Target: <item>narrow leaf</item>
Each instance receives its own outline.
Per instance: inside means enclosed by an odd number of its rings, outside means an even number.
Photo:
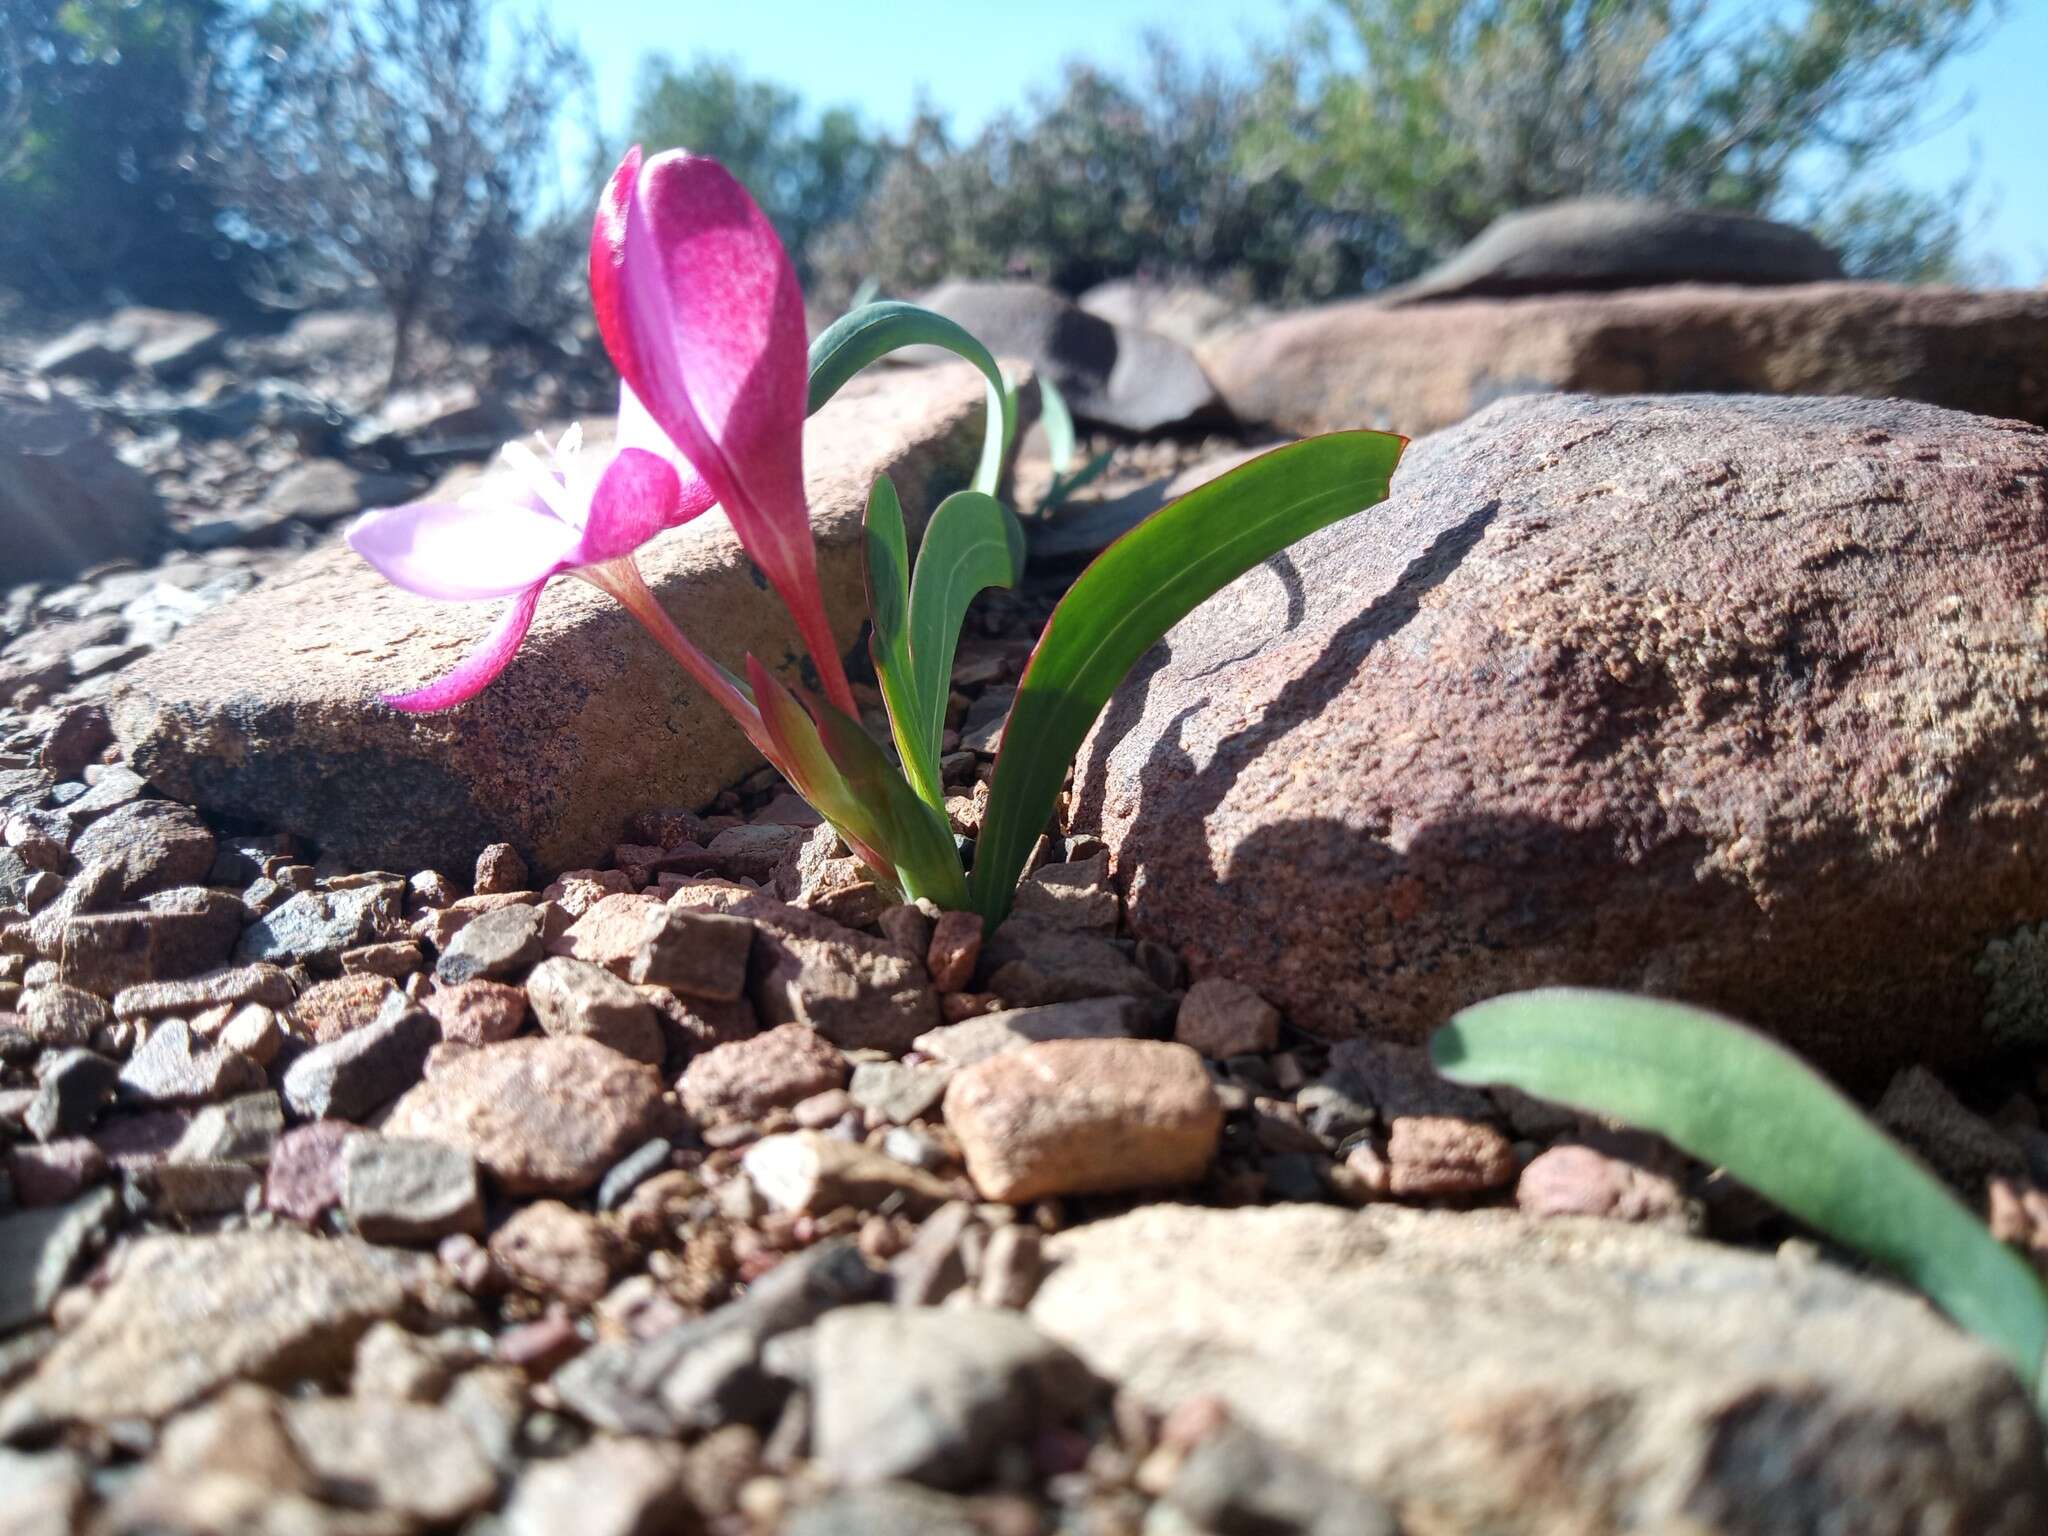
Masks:
[[[896,887],[895,864],[885,849],[885,829],[838,769],[811,718],[791,692],[751,655],[746,658],[750,684],[766,730],[775,749],[776,766],[802,795],[833,827],[877,877]]]
[[[1500,1084],[1657,1132],[1697,1159],[1722,1168],[1805,1223],[1896,1271],[2007,1358],[2031,1391],[2040,1392],[2044,1347],[2048,1347],[2048,1293],[2025,1261],[1996,1240],[1932,1173],[1862,1115],[1855,1105],[1781,1045],[1721,1015],[1677,1003],[1586,989],[1550,988],[1496,998],[1460,1012],[1431,1039],[1431,1056],[1444,1076],[1468,1084]]]
[[[992,926],[1005,916],[1028,854],[1051,812],[1072,759],[1115,688],[1146,650],[1203,600],[1304,535],[1383,500],[1406,440],[1386,433],[1358,431],[1330,434],[1280,448],[1249,461],[1152,515],[1102,553],[1079,577],[1054,612],[1024,672],[1004,733],[971,881],[973,903]]]
[[[916,726],[922,716],[910,648],[909,558],[906,534],[899,501],[887,476],[880,476],[872,487],[865,522],[866,548],[866,580],[872,626],[870,653],[884,698],[899,755],[921,797],[944,806],[935,755],[922,752]]]
[[[952,351],[978,367],[988,381],[988,408],[982,456],[972,487],[989,495],[996,490],[1005,453],[1015,428],[1015,398],[989,350],[955,321],[898,300],[869,304],[845,314],[811,343],[809,354],[810,381],[808,411],[814,414],[857,372],[893,350],[912,345],[936,345]]]
[[[1047,375],[1039,378],[1041,419],[1045,432],[1050,463],[1056,477],[1063,476],[1073,463],[1076,447],[1074,423],[1063,396]]]
[[[949,495],[933,514],[920,545],[909,600],[909,645],[917,716],[913,733],[921,760],[919,772],[933,789],[925,798],[942,811],[944,802],[938,767],[953,663],[966,610],[974,597],[987,587],[1013,587],[1021,574],[1024,555],[1023,531],[1014,516],[994,498],[972,490]]]

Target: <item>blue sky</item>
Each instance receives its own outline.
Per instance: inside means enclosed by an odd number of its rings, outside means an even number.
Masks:
[[[1192,54],[1229,60],[1242,54],[1248,40],[1281,35],[1299,6],[1250,0],[1026,0],[1003,6],[968,0],[716,0],[540,0],[557,25],[580,41],[596,72],[602,121],[610,131],[621,129],[639,61],[649,51],[685,59],[702,52],[736,58],[747,72],[789,84],[815,104],[851,103],[881,128],[901,128],[922,90],[964,132],[1054,81],[1063,60],[1078,56],[1111,66],[1137,63],[1142,32],[1162,30]],[[1975,167],[1971,253],[1992,258],[2008,281],[2029,285],[2048,279],[2048,77],[2048,0],[2010,0],[2007,16],[1985,47],[1952,62],[1927,84],[1930,112],[1966,106],[1953,123],[1903,152],[1896,165],[1903,180],[1943,191]]]

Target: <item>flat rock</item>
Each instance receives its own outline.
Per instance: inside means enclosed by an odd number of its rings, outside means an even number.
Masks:
[[[1394,1502],[1405,1530],[1483,1530],[1517,1536],[1606,1528],[1745,1536],[1762,1530],[1946,1528],[2018,1536],[2048,1520],[2048,1471],[2026,1395],[1999,1361],[1915,1299],[1817,1263],[1789,1263],[1636,1227],[1578,1220],[1534,1222],[1507,1212],[1434,1213],[1382,1207],[1355,1213],[1305,1205],[1230,1212],[1159,1205],[1076,1229],[1047,1244],[1055,1267],[1030,1306],[1032,1320],[1102,1374],[1161,1409],[1213,1394],[1247,1427]]]
[[[790,1107],[816,1094],[843,1087],[848,1080],[850,1065],[838,1047],[804,1024],[783,1024],[747,1039],[719,1044],[694,1056],[677,1083],[684,1108],[699,1121],[753,1120],[776,1108]]]
[[[1052,288],[1030,281],[953,280],[926,292],[919,303],[963,326],[1000,358],[1024,358],[1053,379],[1076,418],[1143,434],[1219,413],[1217,394],[1192,352],[1178,342],[1152,331],[1116,324],[1082,308]],[[951,356],[931,347],[909,355],[935,358]]]
[[[438,1020],[400,994],[394,994],[377,1020],[297,1057],[282,1076],[284,1098],[298,1116],[309,1118],[361,1119],[418,1083],[428,1052],[442,1039]]]
[[[2036,361],[2048,347],[2048,291],[1983,291],[1861,283],[1825,283],[1781,288],[1679,286],[1627,293],[1506,299],[1479,298],[1397,309],[1366,298],[1285,315],[1215,342],[1202,358],[1236,415],[1302,436],[1369,425],[1416,435],[1452,425],[1507,396],[1559,390],[1614,395],[1688,391],[1913,399],[1985,415],[2048,424],[2048,378]]]
[[[2048,673],[2028,609],[2048,570],[2048,432],[1902,403],[1687,397],[1623,400],[1556,397],[1508,402],[1411,450],[1387,504],[1304,540],[1280,563],[1251,572],[1176,628],[1115,697],[1077,764],[1074,822],[1111,845],[1132,933],[1176,948],[1196,972],[1241,980],[1310,1032],[1419,1042],[1462,1005],[1520,988],[1568,981],[1680,997],[1755,1022],[1859,1081],[1913,1060],[1949,1066],[2048,1039],[2040,925],[2048,916],[2048,872],[2024,850],[2048,788],[2048,762],[2033,750]]]
[[[645,1139],[662,1093],[658,1073],[590,1040],[577,1037],[520,1038],[472,1050],[448,1061],[396,1103],[382,1128],[389,1135],[425,1137],[465,1148],[507,1192],[573,1194],[595,1186],[609,1167]]]
[[[0,1336],[47,1316],[60,1291],[90,1254],[96,1251],[119,1221],[119,1194],[103,1187],[69,1204],[0,1215]]]
[[[918,1051],[954,1066],[968,1066],[998,1054],[1045,1040],[1128,1038],[1140,1032],[1136,1004],[1127,998],[1110,997],[993,1012],[929,1031],[912,1042]]]
[[[820,916],[761,897],[741,899],[731,910],[755,922],[756,934],[751,953],[749,992],[760,1018],[768,1024],[802,1023],[845,1049],[905,1050],[915,1037],[939,1023],[938,1005],[920,957]]]
[[[1456,253],[1410,283],[1374,296],[1383,304],[1409,304],[1463,297],[1628,289],[1684,283],[1774,286],[1838,280],[1844,276],[1838,256],[1805,230],[1748,213],[1611,198],[1570,199],[1504,215]]]
[[[306,891],[293,895],[251,925],[243,935],[239,948],[242,959],[287,964],[296,962],[326,966],[338,965],[342,952],[382,938],[399,929],[400,887],[366,885],[333,891]]]
[[[526,979],[526,995],[543,1030],[550,1035],[584,1036],[635,1060],[659,1066],[665,1053],[664,1037],[655,1009],[632,985],[600,967],[576,959],[557,956],[542,961]]]
[[[161,1418],[235,1379],[286,1382],[345,1369],[357,1339],[372,1322],[413,1310],[440,1287],[431,1264],[347,1239],[323,1239],[281,1228],[201,1237],[153,1236],[134,1240],[115,1256],[112,1280],[23,1385],[0,1403],[0,1437],[69,1422]]]
[[[363,1134],[348,1139],[341,1152],[341,1207],[356,1231],[368,1241],[397,1244],[431,1242],[454,1233],[480,1233],[485,1215],[475,1162],[465,1151],[442,1142],[424,1139]]]
[[[1001,1053],[956,1073],[945,1093],[946,1126],[958,1137],[969,1175],[987,1199],[1018,1202],[1054,1195],[1135,1189],[1192,1182],[1205,1172],[1216,1151],[1224,1113],[1199,1055],[1181,1044],[1140,1040],[1056,1040]]]
[[[641,804],[701,804],[759,764],[737,729],[613,601],[574,581],[552,585],[517,660],[480,700],[458,711],[411,717],[381,704],[377,693],[411,687],[448,669],[496,622],[498,604],[436,604],[391,588],[349,549],[321,551],[184,629],[168,646],[123,673],[109,712],[127,760],[173,798],[306,836],[328,854],[363,867],[466,869],[480,848],[504,841],[544,869],[595,866],[617,841],[621,814]],[[889,473],[914,520],[970,478],[980,450],[984,394],[980,376],[964,365],[852,385],[813,419],[806,435],[807,478],[827,607],[842,643],[852,645],[865,612],[861,520],[874,476]],[[758,583],[724,517],[712,514],[661,537],[639,555],[651,587],[719,663],[738,668],[749,651],[796,675],[801,648],[781,603]]]
[[[90,824],[73,840],[71,852],[81,865],[102,865],[113,875],[115,896],[130,900],[172,886],[199,884],[207,879],[215,858],[215,836],[191,808],[164,800],[138,800],[114,810]]]

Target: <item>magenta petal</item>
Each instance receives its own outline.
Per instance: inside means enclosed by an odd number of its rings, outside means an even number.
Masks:
[[[678,474],[680,489],[667,526],[678,526],[695,518],[716,505],[716,499],[709,487],[674,442],[655,420],[629,385],[622,382],[615,444],[618,449],[636,448],[655,454],[673,466]]]
[[[408,713],[425,713],[448,708],[474,697],[506,668],[529,630],[546,580],[520,591],[497,625],[461,663],[437,681],[412,692],[383,695],[385,703]]]
[[[670,525],[680,492],[678,473],[668,461],[642,448],[622,448],[609,462],[593,491],[583,536],[571,563],[588,566],[628,554]]]
[[[570,557],[581,534],[548,511],[506,500],[487,503],[418,503],[366,513],[349,528],[346,540],[363,558],[395,585],[424,596],[448,600],[475,600],[510,595],[543,580]]]

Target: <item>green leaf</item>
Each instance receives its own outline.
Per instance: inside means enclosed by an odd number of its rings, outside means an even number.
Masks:
[[[884,885],[907,901],[925,897],[950,910],[966,905],[965,879],[948,825],[942,817],[918,797],[864,728],[822,700],[814,700],[811,713],[751,655],[748,659],[750,681],[765,724],[783,762],[778,765],[803,797],[825,818]]]
[[[989,351],[962,326],[935,313],[897,300],[865,305],[842,316],[812,342],[809,353],[810,389],[807,411],[814,414],[857,372],[890,352],[909,345],[936,345],[952,351],[978,367],[988,381],[988,411],[982,456],[972,487],[989,495],[996,490],[1007,449],[1015,429],[1015,395]]]
[[[2007,1358],[2031,1391],[2040,1394],[2044,1347],[2048,1347],[2048,1294],[2026,1261],[1998,1242],[1935,1176],[1864,1117],[1852,1103],[1790,1052],[1760,1034],[1717,1014],[1677,1003],[1586,989],[1550,988],[1501,997],[1461,1011],[1431,1039],[1431,1056],[1444,1076],[1469,1085],[1499,1084],[1654,1131],[1703,1162],[1719,1166],[1810,1226],[1896,1271]]]
[[[1406,440],[1390,434],[1358,431],[1330,434],[1280,448],[1248,462],[1155,513],[1103,552],[1079,577],[1055,610],[1026,669],[1005,728],[971,882],[973,903],[993,927],[1006,916],[1018,876],[1058,797],[1068,766],[1111,694],[1137,660],[1187,613],[1237,577],[1305,535],[1383,500]]]
[[[1039,380],[1042,424],[1045,430],[1050,461],[1055,477],[1063,476],[1072,464],[1076,449],[1075,432],[1071,414],[1061,393],[1047,376],[1042,375]]]
[[[1059,506],[1100,475],[1115,460],[1115,449],[1107,449],[1095,455],[1076,472],[1054,476],[1039,507],[1041,513]]]
[[[942,807],[944,801],[935,758],[921,751],[914,727],[921,716],[910,649],[909,554],[901,507],[890,480],[881,475],[872,487],[865,520],[867,590],[872,627],[870,653],[884,697],[900,759],[921,797]]]
[[[924,798],[942,811],[944,802],[938,766],[954,658],[965,613],[973,598],[987,587],[1013,587],[1021,575],[1024,559],[1023,531],[1014,516],[993,497],[966,490],[945,498],[931,518],[918,552],[909,600],[909,648],[917,713],[911,732],[922,761],[913,779],[923,776],[930,789]]]

